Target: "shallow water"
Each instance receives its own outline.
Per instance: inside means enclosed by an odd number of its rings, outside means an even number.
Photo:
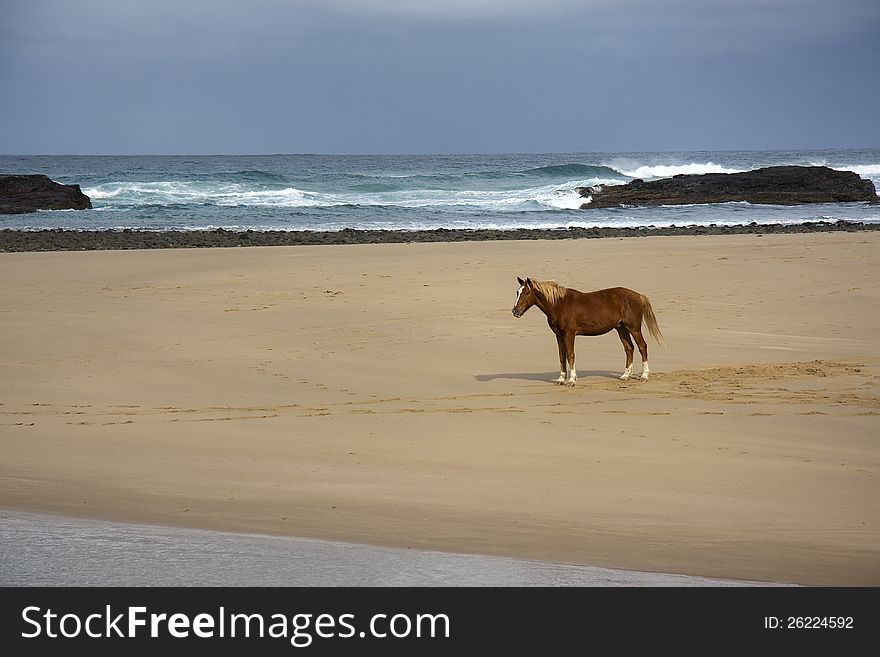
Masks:
[[[513,587],[544,586],[686,586],[766,586],[770,583],[712,579],[672,574],[640,572],[486,556],[379,547],[318,540],[115,523],[6,511],[0,513],[0,585],[7,586],[490,586]]]

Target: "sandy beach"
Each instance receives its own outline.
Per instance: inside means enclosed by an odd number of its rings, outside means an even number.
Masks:
[[[0,508],[130,522],[263,533],[723,578],[845,586],[880,585],[880,360],[873,343],[880,330],[880,232],[854,232],[437,243],[21,253],[0,253],[2,335],[0,342]],[[555,339],[537,307],[518,320],[511,315],[517,276],[551,279],[583,291],[625,285],[649,296],[669,347],[649,341],[651,379],[621,382],[625,356],[616,333],[576,339],[579,384],[571,389],[552,384],[559,372]]]

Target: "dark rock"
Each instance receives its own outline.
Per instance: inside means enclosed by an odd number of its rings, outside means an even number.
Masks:
[[[734,174],[686,174],[647,182],[637,179],[624,185],[607,186],[595,191],[591,188],[576,188],[581,197],[591,196],[592,200],[581,205],[582,209],[634,206],[647,206],[739,202],[762,204],[795,205],[810,203],[866,202],[878,204],[878,197],[873,183],[849,171],[839,171],[823,166],[774,166]]]
[[[40,210],[87,209],[92,207],[89,197],[82,192],[78,184],[65,185],[55,182],[43,174],[33,174],[15,175],[0,174],[0,214],[17,214],[33,212]]]

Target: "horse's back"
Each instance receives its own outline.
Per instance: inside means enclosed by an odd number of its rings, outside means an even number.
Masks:
[[[569,287],[566,312],[567,317],[576,327],[576,333],[583,335],[600,335],[613,329],[621,322],[628,323],[634,320],[641,322],[641,294],[624,287],[613,287],[587,292],[582,292]]]
[[[643,295],[626,287],[612,287],[588,292],[583,292],[569,288],[571,290],[577,293],[577,300],[583,304],[597,303],[612,306],[616,303],[639,301]]]

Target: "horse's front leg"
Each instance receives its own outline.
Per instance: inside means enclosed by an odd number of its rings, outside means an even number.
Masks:
[[[567,362],[567,377],[564,383],[569,386],[575,386],[577,379],[577,375],[575,361],[575,352],[574,347],[575,337],[576,337],[574,333],[567,333],[564,338],[566,350]]]
[[[567,379],[567,367],[566,360],[567,362],[565,341],[563,336],[559,334],[556,335],[558,345],[560,364],[560,377],[554,382],[558,385],[561,385],[565,383]]]

